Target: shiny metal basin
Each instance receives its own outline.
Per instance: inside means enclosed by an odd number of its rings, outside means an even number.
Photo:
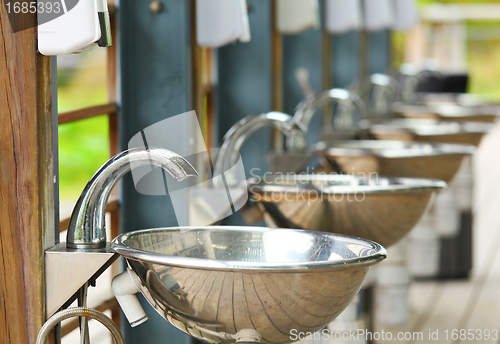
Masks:
[[[174,326],[192,336],[211,343],[235,343],[231,336],[250,330],[257,331],[261,338],[261,343],[289,343],[292,330],[307,332],[320,330],[340,314],[358,291],[370,266],[386,258],[386,250],[378,244],[367,240],[332,234],[300,230],[260,228],[256,227],[214,227],[184,227],[143,230],[120,235],[113,242],[113,247],[116,252],[126,257],[128,265],[140,277],[142,293],[157,312]]]
[[[393,106],[393,111],[398,115],[407,118],[429,118],[442,120],[461,121],[482,122],[495,123],[500,114],[500,108],[496,105],[460,105],[452,103],[438,103],[432,104],[412,105],[396,103]]]
[[[256,201],[266,223],[273,227],[300,228],[316,231],[340,233],[372,240],[387,247],[397,242],[414,227],[427,210],[437,192],[446,187],[446,183],[434,180],[410,178],[357,177],[350,175],[310,175],[280,176],[276,175],[258,180],[254,179],[249,181],[249,196]]]
[[[312,147],[315,153],[320,155],[323,167],[329,171],[352,174],[360,176],[368,176],[372,174],[389,177],[408,177],[444,180],[447,184],[452,180],[460,167],[464,158],[474,153],[475,147],[471,145],[413,142],[382,140],[363,140],[353,141],[331,141],[317,143]]]
[[[376,139],[385,140],[399,140],[408,141],[431,142],[447,143],[468,144],[478,146],[484,135],[488,133],[493,128],[493,124],[476,122],[461,122],[443,121],[428,119],[388,119],[390,120],[369,121],[362,124],[367,127],[367,129]]]

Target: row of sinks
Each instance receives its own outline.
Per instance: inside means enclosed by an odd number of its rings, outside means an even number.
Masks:
[[[250,202],[245,209],[250,209],[271,228],[218,226],[163,228],[144,230],[123,234],[113,241],[113,250],[126,258],[129,268],[139,279],[141,292],[158,313],[177,328],[196,338],[212,343],[291,343],[291,331],[314,332],[326,326],[344,310],[360,288],[369,267],[387,257],[385,248],[397,242],[409,232],[427,211],[437,193],[451,181],[465,158],[473,154],[483,135],[491,129],[491,124],[481,123],[449,122],[433,119],[393,119],[362,122],[356,136],[377,140],[336,140],[319,142],[307,151],[299,151],[310,163],[316,156],[320,163],[316,174],[278,174],[248,181]],[[297,143],[297,128],[302,129],[300,123],[294,124],[291,116],[273,113],[269,116],[261,115],[251,120],[246,119],[232,128],[223,145],[237,151],[253,131],[264,123],[281,129]],[[235,155],[231,150],[216,166],[231,166]],[[187,161],[180,156],[168,155],[169,159],[185,169]],[[175,177],[182,179],[183,171],[177,168]],[[99,171],[90,182],[99,183]],[[433,112],[432,108],[426,107],[423,112]],[[346,92],[338,92],[344,101]]]

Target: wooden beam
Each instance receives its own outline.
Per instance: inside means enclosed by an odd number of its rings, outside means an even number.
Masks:
[[[111,0],[108,3],[108,7],[110,11],[110,23],[112,36],[115,41],[112,46],[107,49],[107,72],[108,94],[108,99],[110,103],[115,103],[117,99],[117,62],[116,37],[117,29],[115,5],[115,0]],[[117,111],[108,115],[109,124],[110,157],[119,153],[119,148],[118,115]],[[120,226],[119,222],[120,216],[118,200],[118,188],[115,188],[116,193],[111,196],[116,204],[115,209],[110,209],[112,205],[108,203],[107,208],[110,212],[111,230],[111,240],[120,234]],[[117,326],[120,326],[121,316],[121,311],[116,303],[115,306],[111,308],[111,317]],[[113,276],[119,274],[119,265],[117,260],[111,267],[111,272]]]
[[[9,19],[4,0],[0,0],[0,205],[0,287],[0,343],[10,343],[23,344],[34,343],[39,330],[45,320],[44,259],[44,250],[54,245],[55,241],[54,206],[54,183],[52,125],[51,58],[37,54],[37,41],[36,14],[15,15]]]
[[[116,113],[117,109],[117,105],[114,103],[110,103],[108,104],[100,105],[61,113],[59,114],[58,119],[59,124],[63,124],[76,121],[107,114],[111,114],[112,115]]]

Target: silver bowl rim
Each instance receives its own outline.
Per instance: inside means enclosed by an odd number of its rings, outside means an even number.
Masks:
[[[493,129],[494,124],[490,123],[466,121],[467,122],[449,121],[445,121],[437,119],[413,118],[396,118],[394,119],[390,119],[370,121],[363,122],[362,125],[368,130],[374,133],[384,133],[407,132],[415,134],[419,136],[444,136],[462,134],[460,135],[475,134],[487,134]]]
[[[139,230],[122,234],[117,237],[112,241],[111,246],[112,250],[122,256],[128,259],[143,261],[150,263],[192,269],[241,272],[286,272],[290,273],[305,272],[316,272],[319,270],[325,270],[337,268],[347,268],[357,266],[369,266],[387,258],[387,252],[385,248],[379,244],[366,239],[338,234],[295,229],[276,228],[241,226],[193,226],[191,227],[168,227]],[[126,245],[125,242],[129,236],[144,233],[159,231],[180,231],[201,230],[199,229],[208,230],[241,231],[251,232],[280,231],[288,231],[299,232],[310,235],[315,235],[332,237],[339,239],[354,241],[372,248],[375,252],[364,257],[352,258],[335,261],[295,262],[274,263],[229,261],[187,257],[168,255],[132,248]]]
[[[389,185],[330,185],[323,188],[310,183],[288,185],[279,183],[267,182],[265,179],[260,181],[256,178],[251,178],[246,182],[250,193],[255,192],[259,194],[263,194],[271,192],[293,192],[312,191],[314,190],[320,194],[355,194],[359,193],[378,194],[389,194],[409,192],[424,191],[431,192],[444,189],[448,186],[446,182],[437,179],[415,178],[387,177],[378,177],[374,178],[383,181],[387,181]],[[371,177],[359,177],[351,175],[334,174],[322,175],[299,174],[293,177],[313,182],[315,179],[320,182],[330,179],[333,181],[371,180]]]
[[[443,118],[457,118],[457,119],[469,117],[493,117],[495,118],[500,117],[500,110],[496,104],[487,104],[463,105],[452,103],[433,103],[406,104],[397,102],[393,104],[393,111],[397,113],[407,113],[419,115],[420,114],[433,114]]]
[[[412,141],[389,140],[334,140],[330,141],[322,141],[315,144],[310,148],[317,154],[323,154],[334,156],[372,156],[380,158],[392,159],[426,157],[439,156],[466,156],[473,155],[476,150],[475,146],[467,144],[441,143]],[[403,148],[384,148],[370,147],[369,144],[378,145],[403,144]],[[430,152],[415,151],[410,147],[429,147],[433,150]],[[342,146],[342,144],[351,144],[356,143],[360,146]],[[363,144],[368,145],[363,148]]]

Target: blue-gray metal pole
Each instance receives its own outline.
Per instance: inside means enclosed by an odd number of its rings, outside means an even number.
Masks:
[[[369,38],[369,68],[370,74],[377,73],[386,73],[391,64],[391,34],[390,30],[386,29],[370,33]]]
[[[127,149],[129,140],[144,128],[166,118],[192,110],[191,89],[192,64],[191,59],[191,1],[181,0],[162,1],[163,9],[157,13],[149,9],[149,1],[126,1],[121,1],[118,11],[119,27],[119,106],[120,150]],[[124,232],[140,229],[177,225],[169,196],[154,196],[142,195],[136,191],[130,175],[126,175],[122,183],[121,212],[120,224]],[[136,328],[131,328],[124,319],[122,328],[126,343],[171,344],[191,344],[191,339],[162,318],[141,298],[149,320]]]
[[[247,43],[237,43],[220,48],[217,53],[218,57],[218,88],[217,92],[218,122],[219,141],[232,125],[247,115],[268,112],[272,110],[272,17],[272,6],[271,1],[249,0],[249,19],[251,30],[251,41]],[[251,177],[251,169],[256,168],[253,173],[261,175],[268,169],[263,157],[271,150],[271,132],[267,127],[255,133],[245,145],[242,150],[242,157],[247,177]],[[244,224],[243,220],[237,214],[225,220],[225,224]]]

